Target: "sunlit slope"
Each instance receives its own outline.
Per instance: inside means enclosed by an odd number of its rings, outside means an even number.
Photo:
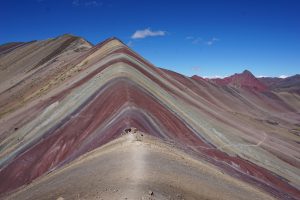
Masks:
[[[134,52],[117,39],[111,38],[98,45],[82,51],[58,55],[63,62],[59,65],[49,64],[43,74],[43,80],[35,88],[14,86],[9,92],[23,92],[20,99],[12,98],[8,92],[0,93],[1,112],[0,149],[0,192],[4,193],[15,189],[46,173],[54,171],[80,156],[119,137],[121,132],[128,127],[134,127],[149,134],[177,144],[196,154],[198,160],[204,160],[223,172],[272,195],[281,198],[298,198],[300,183],[299,160],[300,156],[299,145],[300,139],[298,134],[300,117],[298,113],[297,94],[292,94],[288,101],[272,91],[259,91],[228,86],[221,86],[206,80],[195,77],[191,78],[175,73],[157,68]],[[39,78],[41,74],[32,74],[32,77]],[[31,79],[27,79],[29,85]]]

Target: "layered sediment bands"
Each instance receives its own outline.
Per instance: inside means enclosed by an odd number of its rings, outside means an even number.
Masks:
[[[43,41],[34,41],[18,47],[11,52],[0,57],[1,68],[0,81],[0,116],[10,113],[23,106],[34,98],[38,98],[47,92],[48,88],[59,82],[61,84],[65,78],[63,75],[67,76],[71,76],[70,70],[74,65],[74,63],[78,57],[85,55],[90,47],[90,44],[81,38],[69,35],[65,35],[57,38]]]
[[[89,49],[69,55],[73,50],[90,44],[78,39],[71,43],[67,37],[62,44],[69,56],[59,51],[52,59],[59,58],[64,62],[65,69],[57,63],[48,63],[47,68],[39,67],[30,71],[32,77],[43,74],[44,78],[48,80],[43,82],[43,92],[39,93],[36,89],[16,85],[10,89],[11,93],[22,91],[23,104],[8,103],[9,96],[7,92],[0,93],[0,104],[4,105],[1,121],[0,141],[0,191],[4,197],[9,192],[33,181],[42,175],[58,170],[66,165],[73,166],[79,156],[98,148],[119,137],[125,128],[133,127],[181,148],[200,162],[205,162],[215,166],[215,170],[221,171],[233,180],[243,182],[258,193],[267,193],[274,197],[285,199],[298,199],[300,185],[299,136],[290,132],[300,120],[297,94],[283,95],[272,91],[258,90],[248,87],[224,86],[195,76],[191,78],[172,72],[157,68],[131,50],[118,40],[113,38]],[[87,160],[81,158],[80,162],[89,165]],[[54,73],[50,70],[59,66],[59,70]],[[151,173],[151,167],[145,169],[145,173]],[[141,186],[150,183],[140,182]],[[31,79],[25,79],[29,85]],[[251,76],[251,80],[258,80]],[[233,194],[232,198],[239,198]],[[6,56],[12,56],[9,52]],[[22,191],[26,191],[26,186]]]
[[[11,42],[13,43],[9,43],[1,45],[0,46],[0,56],[8,53],[21,46],[27,43],[21,42]]]

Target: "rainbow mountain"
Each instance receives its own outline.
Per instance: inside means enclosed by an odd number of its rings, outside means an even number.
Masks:
[[[222,79],[206,79],[198,76],[188,77],[153,65],[116,38],[110,38],[95,46],[82,38],[67,34],[53,39],[39,41],[8,43],[0,47],[0,199],[152,199],[300,199],[300,92],[298,82],[289,85],[291,89],[280,89],[284,80],[256,78],[251,72],[247,71]]]

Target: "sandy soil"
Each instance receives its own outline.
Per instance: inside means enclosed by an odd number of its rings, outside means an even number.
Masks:
[[[6,199],[117,199],[214,199],[272,199],[271,197],[255,188],[229,176],[221,172],[213,166],[201,161],[197,161],[192,157],[173,146],[173,147],[156,138],[149,136],[144,133],[138,131],[134,133],[129,133],[79,158],[61,169],[44,176],[35,181]]]

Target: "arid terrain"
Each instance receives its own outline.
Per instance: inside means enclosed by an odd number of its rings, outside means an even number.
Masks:
[[[116,38],[110,38],[95,46],[81,37],[66,34],[56,38],[39,41],[9,43],[0,46],[0,199],[182,199],[300,199],[300,75],[284,78],[257,78],[247,70],[222,79],[208,79],[195,75],[190,77],[165,69],[156,67]]]

